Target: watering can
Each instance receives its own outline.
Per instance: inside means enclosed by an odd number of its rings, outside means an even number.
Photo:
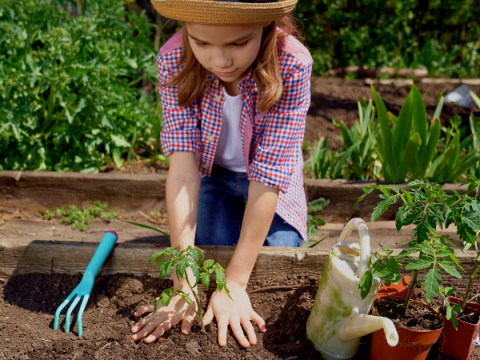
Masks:
[[[310,316],[307,321],[306,332],[307,337],[326,360],[348,359],[354,356],[358,349],[360,338],[383,328],[389,345],[396,346],[398,342],[398,335],[392,320],[383,317],[367,315],[371,307],[380,286],[380,278],[373,276],[371,289],[366,298],[362,300],[358,287],[363,274],[370,268],[370,239],[367,226],[361,218],[353,218],[347,223],[340,236],[340,242],[332,247],[327,258]],[[354,229],[357,229],[360,237],[360,243],[345,241]]]

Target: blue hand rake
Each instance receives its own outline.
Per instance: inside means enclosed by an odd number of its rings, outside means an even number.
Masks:
[[[66,305],[75,297],[66,314],[66,321],[65,332],[70,332],[70,326],[71,314],[83,295],[83,299],[78,314],[77,320],[78,326],[78,332],[79,336],[82,336],[82,317],[92,290],[94,284],[94,280],[100,269],[113,248],[118,238],[117,233],[110,231],[105,234],[85,271],[81,281],[77,286],[62,303],[56,310],[54,321],[54,330],[58,330],[59,317],[61,312]]]

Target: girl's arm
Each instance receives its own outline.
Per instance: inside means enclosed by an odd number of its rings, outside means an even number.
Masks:
[[[256,181],[251,181],[249,187],[248,200],[239,240],[230,262],[225,272],[227,283],[234,282],[242,287],[246,288],[252,270],[254,266],[259,253],[264,243],[273,220],[278,199],[279,190],[265,185]]]
[[[242,346],[246,348],[257,343],[257,338],[250,320],[252,320],[258,324],[260,331],[266,332],[266,324],[262,317],[253,310],[250,300],[246,291],[248,280],[262,246],[266,238],[274,216],[277,203],[279,190],[265,185],[256,181],[251,181],[249,187],[248,201],[244,217],[239,240],[231,260],[225,272],[226,281],[233,301],[228,297],[225,291],[218,292],[218,290],[213,294],[204,318],[204,325],[209,324],[215,316],[218,326],[218,342],[220,346],[225,346],[228,326],[230,326],[236,338]],[[247,333],[248,341],[245,336],[244,331]]]
[[[169,156],[170,164],[166,185],[166,201],[169,220],[170,238],[171,246],[177,246],[179,251],[185,250],[188,246],[194,246],[195,234],[198,212],[198,202],[201,179],[196,161],[195,153],[191,152],[174,152]],[[181,288],[188,287],[185,280],[181,284],[174,275],[174,284],[175,288]],[[193,275],[190,271],[189,276],[191,281],[195,282]]]

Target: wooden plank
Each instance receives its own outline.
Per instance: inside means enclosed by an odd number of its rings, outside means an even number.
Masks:
[[[65,273],[69,274],[82,273],[88,264],[98,244],[92,243],[49,241],[18,240],[0,240],[0,278],[7,279],[12,276],[33,273]],[[284,275],[299,271],[312,271],[321,274],[329,250],[319,249],[289,248],[277,248],[263,247],[260,253],[251,276],[251,280],[275,276],[280,274]],[[144,274],[152,276],[159,276],[159,271],[155,264],[148,264],[148,257],[166,247],[161,245],[147,244],[124,243],[117,244],[101,270],[101,274],[106,275],[122,273],[140,276]],[[222,266],[226,267],[234,251],[235,247],[212,247],[206,246],[201,248],[205,251],[205,257],[219,262]],[[476,258],[475,253],[471,251],[465,254],[456,250],[456,254],[467,274],[472,268]],[[444,284],[457,287],[466,287],[469,278],[457,279],[447,274],[443,274]],[[394,254],[400,253],[401,249],[395,249]],[[479,283],[478,278],[474,283]]]
[[[30,212],[43,211],[48,208],[53,209],[60,205],[65,208],[73,204],[83,207],[91,206],[98,200],[109,203],[109,210],[120,211],[125,214],[141,211],[162,210],[164,206],[166,175],[156,174],[113,174],[109,173],[91,174],[50,172],[36,172],[0,171],[0,206],[11,208],[18,208]]]
[[[82,273],[88,264],[97,247],[96,243],[67,242],[57,241],[34,241],[18,240],[0,240],[0,278],[7,278],[11,276],[32,273],[65,273],[69,274]],[[328,251],[323,250],[282,248],[275,248],[263,247],[252,274],[252,279],[272,276],[272,274],[287,274],[300,269],[313,269],[318,271],[318,267],[324,263]],[[148,265],[148,260],[152,254],[162,250],[166,245],[123,243],[117,244],[100,272],[105,275],[120,273],[139,275],[147,274],[153,276],[159,276],[158,267],[153,263]],[[226,267],[234,251],[235,247],[220,247],[206,246],[201,248],[205,251],[205,257],[219,262],[222,266]]]
[[[30,212],[42,211],[48,208],[53,209],[58,206],[67,207],[72,204],[79,206],[91,206],[98,200],[109,203],[109,209],[128,215],[140,211],[149,212],[155,209],[160,210],[165,210],[165,191],[166,175],[158,174],[146,174],[146,175],[110,173],[92,174],[45,172],[28,172],[0,171],[0,196],[3,200],[0,206],[23,209]],[[305,179],[305,183],[309,201],[322,197],[330,200],[330,205],[323,211],[322,216],[327,222],[337,222],[342,223],[347,219],[354,217],[369,219],[374,208],[380,200],[374,193],[369,196],[354,209],[352,209],[358,197],[363,194],[362,187],[367,187],[375,182],[368,182],[341,180],[323,180]],[[393,206],[379,220],[394,220],[397,207]],[[466,191],[466,187],[459,188],[459,184],[447,184],[443,187],[450,193],[455,189],[461,193]],[[404,188],[400,183],[397,187]]]

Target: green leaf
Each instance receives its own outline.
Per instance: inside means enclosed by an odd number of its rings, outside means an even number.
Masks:
[[[389,176],[396,179],[396,174],[398,166],[394,153],[393,145],[394,145],[390,122],[388,116],[387,110],[383,101],[376,91],[373,86],[371,87],[380,126],[382,145],[384,152],[386,162],[385,167],[387,167]],[[389,181],[392,179],[387,179],[385,180]]]
[[[439,119],[443,108],[444,101],[444,97],[442,95],[437,105],[436,109],[434,113],[433,119]]]
[[[137,223],[128,221],[126,221],[126,222],[137,226],[146,228],[151,230],[156,231],[163,234],[164,235],[169,237],[170,235],[167,233],[161,230],[151,227],[147,225]]]
[[[421,173],[421,177],[423,177],[427,169],[427,168],[431,161],[437,145],[438,141],[440,137],[441,129],[441,123],[438,117],[434,119],[430,126],[430,130],[428,136],[427,146],[426,146],[424,151],[421,155],[420,169]]]
[[[163,291],[161,295],[161,305],[164,306],[168,306],[172,298],[174,292],[174,288],[172,287],[173,288],[169,288]]]
[[[414,259],[416,260],[412,260],[409,264],[407,264],[405,268],[410,271],[420,270],[426,268],[430,267],[432,265],[432,261],[421,259]]]
[[[208,259],[204,261],[203,266],[203,267],[205,270],[208,269],[213,266],[214,262],[214,260],[210,259]]]
[[[360,282],[358,287],[360,290],[361,296],[364,300],[370,291],[373,283],[373,278],[371,270],[367,270],[363,275]]]
[[[170,260],[166,260],[168,261],[164,262],[161,268],[161,272],[160,276],[163,281],[167,275],[172,271],[175,265],[174,261]]]
[[[438,262],[441,267],[449,274],[457,278],[462,278],[461,274],[458,271],[454,266],[451,265],[453,264],[445,261],[439,260]]]
[[[380,246],[387,255],[387,256],[392,254],[393,252],[393,250],[390,250],[383,245],[384,244],[379,243]]]
[[[364,192],[364,194],[359,197],[356,202],[354,206],[354,210],[355,209],[358,203],[364,200],[365,197],[375,190],[375,188],[373,187],[369,188],[362,188],[362,189]]]
[[[435,295],[440,291],[439,284],[440,281],[441,283],[440,270],[436,268],[434,269],[430,269],[427,274],[425,278],[424,286],[425,288],[427,301],[430,302],[434,299]]]
[[[400,279],[400,268],[399,268],[397,260],[393,258],[390,258],[386,260],[386,262],[387,266],[390,271],[392,275],[392,282],[397,283]]]
[[[422,141],[419,134],[415,133],[409,138],[403,159],[401,161],[399,169],[397,171],[397,177],[393,180],[403,182],[411,165],[415,159],[415,157],[421,147]]]
[[[210,277],[208,273],[202,273],[200,277],[201,277],[201,280],[202,284],[206,291],[208,291],[209,286],[210,282]]]
[[[138,65],[135,59],[129,58],[125,58],[124,60],[128,65],[134,69],[137,69],[138,67]]]
[[[399,197],[398,195],[394,195],[390,197],[379,203],[372,213],[371,217],[371,221],[373,222],[377,220],[381,215],[387,211],[390,206],[396,203]]]
[[[480,110],[480,98],[471,90],[470,89],[470,93],[477,106],[477,108],[479,108]]]
[[[225,275],[223,270],[217,268],[216,270],[215,268],[216,278],[216,282],[219,292],[221,292],[225,285],[226,284],[225,279]]]
[[[409,256],[414,253],[418,252],[418,250],[411,248],[407,248],[409,249],[403,249],[399,254],[395,256],[395,259],[399,259],[406,256]]]
[[[126,140],[122,134],[114,135],[116,134],[110,134],[112,141],[116,146],[121,147],[127,147],[127,148],[131,146],[129,142],[127,141]]]
[[[427,136],[428,126],[425,106],[423,100],[419,91],[417,87],[413,83],[411,91],[412,92],[413,108],[412,117],[413,115],[413,133],[419,133],[421,139],[421,143],[420,154],[424,154],[423,153],[426,147],[427,141]],[[420,163],[420,158],[421,157],[417,156],[418,163]]]
[[[401,109],[395,129],[395,133],[393,137],[395,153],[397,156],[397,160],[399,164],[402,158],[405,158],[405,150],[409,141],[410,134],[412,122],[412,109],[413,105],[412,100],[412,93],[410,92]]]
[[[182,260],[178,262],[176,268],[176,274],[178,279],[180,279],[184,278],[185,272],[188,265],[186,261],[184,260]]]
[[[158,304],[160,300],[160,297],[157,297],[153,302],[154,309],[153,312],[156,312],[157,310]]]

